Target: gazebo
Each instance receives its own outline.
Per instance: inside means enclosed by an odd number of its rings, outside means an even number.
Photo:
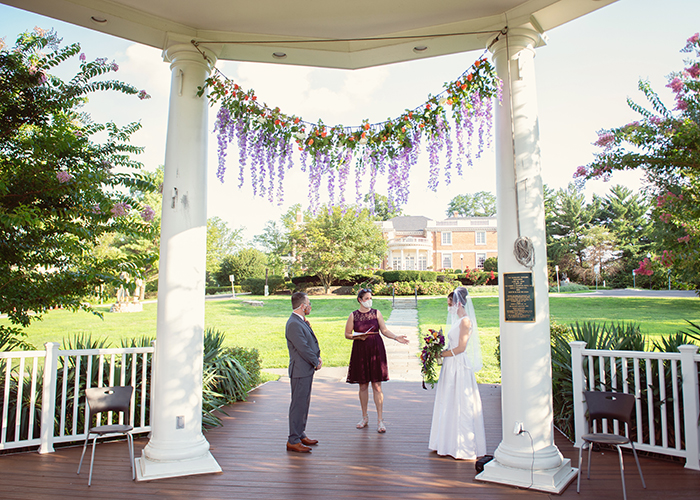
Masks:
[[[161,49],[172,70],[163,193],[157,333],[150,440],[137,462],[138,479],[144,480],[221,471],[201,430],[202,353],[206,239],[206,163],[209,132],[207,125],[208,100],[196,95],[217,59],[354,69],[487,48],[504,83],[502,104],[496,108],[496,147],[503,436],[494,458],[477,479],[504,484],[531,485],[535,489],[559,494],[577,472],[555,447],[553,433],[546,245],[534,63],[535,49],[546,42],[546,31],[605,6],[615,0],[446,0],[434,3],[409,0],[304,3],[280,0],[237,1],[207,0],[1,0],[3,3]]]

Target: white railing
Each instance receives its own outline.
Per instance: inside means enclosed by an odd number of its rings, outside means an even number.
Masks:
[[[54,443],[60,443],[85,440],[86,434],[85,422],[89,418],[84,392],[86,388],[94,387],[131,385],[134,389],[130,408],[129,423],[137,434],[150,431],[149,393],[151,386],[154,347],[84,349],[76,350],[59,350],[59,343],[46,343],[44,351],[13,351],[0,353],[0,368],[2,372],[2,408],[0,434],[0,450],[30,447],[38,444],[40,453],[52,453]],[[110,411],[106,416],[108,422],[112,422],[113,415]],[[119,423],[123,423],[123,415],[119,415]]]
[[[582,446],[581,436],[589,432],[583,391],[590,390],[615,391],[636,395],[636,404],[634,414],[635,429],[624,429],[625,435],[633,440],[636,449],[685,458],[685,468],[700,470],[700,398],[698,374],[700,359],[697,345],[684,345],[679,347],[679,353],[591,350],[587,348],[584,341],[571,342],[575,436],[575,447]],[[602,432],[607,432],[608,422],[604,420]],[[613,432],[620,432],[616,420],[613,426]]]

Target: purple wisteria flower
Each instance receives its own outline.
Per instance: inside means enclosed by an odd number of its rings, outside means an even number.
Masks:
[[[132,207],[128,204],[124,202],[117,202],[109,211],[116,217],[126,216]]]
[[[69,172],[65,171],[58,171],[56,175],[57,178],[60,183],[65,183],[70,181],[74,178],[73,177]]]
[[[150,99],[152,97],[143,89],[139,91],[137,95],[140,100]]]
[[[79,58],[79,60],[83,62],[86,61],[86,57],[85,53],[80,53]]]

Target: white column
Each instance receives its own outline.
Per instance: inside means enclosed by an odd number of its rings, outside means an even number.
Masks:
[[[401,261],[400,268],[401,270],[405,270],[406,269],[405,265],[404,254],[404,250],[402,247],[401,252]]]
[[[203,85],[212,68],[191,43],[170,46],[165,52],[165,60],[170,62],[172,70],[163,189],[157,329],[151,425],[151,437],[137,462],[137,479],[145,480],[222,471],[209,451],[209,445],[201,431],[206,234],[208,103],[207,97],[197,97],[197,87]],[[213,62],[217,59],[212,54],[208,54]]]
[[[539,34],[528,26],[508,30],[491,48],[498,75],[504,81],[502,105],[496,106],[496,141],[500,326],[502,385],[502,440],[491,461],[477,479],[556,493],[560,493],[575,475],[568,459],[564,459],[553,441],[553,422],[546,245],[534,63],[535,48],[541,40]],[[535,322],[521,323],[505,322],[504,306],[503,273],[532,271],[535,299]],[[512,250],[519,235],[530,238],[534,246],[535,264],[531,270],[518,263]],[[514,432],[515,423],[521,423],[525,432],[518,434]]]

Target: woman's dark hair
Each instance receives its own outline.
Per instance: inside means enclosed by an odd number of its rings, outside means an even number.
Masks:
[[[372,293],[372,291],[368,288],[363,288],[358,291],[357,298],[358,302],[361,301],[362,297],[368,293]]]

